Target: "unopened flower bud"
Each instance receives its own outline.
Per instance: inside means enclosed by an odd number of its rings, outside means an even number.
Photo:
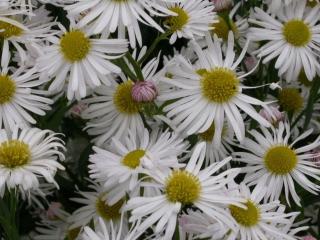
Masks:
[[[131,95],[132,93],[132,98],[137,102],[150,102],[154,100],[157,96],[157,90],[153,82],[151,81],[137,81],[132,88]]]
[[[307,236],[302,237],[303,240],[316,240],[316,238],[312,237],[314,236],[309,235]]]
[[[219,12],[227,10],[231,8],[233,4],[233,1],[231,0],[211,0],[213,3],[215,7],[215,11]]]
[[[278,107],[272,106],[271,107],[270,105],[269,110],[265,109],[261,109],[259,113],[260,115],[272,124],[275,125],[277,125],[279,122],[284,120],[284,113],[279,111]]]
[[[61,203],[57,202],[52,202],[49,206],[48,210],[46,212],[46,216],[49,220],[53,220],[56,219],[57,215],[57,212],[59,208],[60,210],[62,206]]]

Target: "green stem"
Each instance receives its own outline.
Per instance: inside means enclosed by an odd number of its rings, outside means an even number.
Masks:
[[[132,56],[128,51],[126,54],[126,56],[127,58],[132,65],[135,71],[137,78],[138,76],[138,81],[143,81],[144,79],[144,78],[140,65],[138,63]]]
[[[313,111],[313,106],[317,98],[318,92],[320,88],[320,80],[317,76],[313,81],[312,88],[311,86],[310,94],[309,96],[307,105],[305,111],[306,111],[306,115],[304,124],[303,128],[304,132],[308,127],[312,117]]]
[[[301,110],[301,113],[296,117],[294,121],[291,125],[292,130],[294,127],[302,117],[303,115],[304,117],[305,111],[304,109],[302,112]]]
[[[157,46],[160,41],[167,39],[167,37],[172,33],[169,31],[164,33],[163,33],[156,38],[150,47],[145,54],[138,62],[140,64],[144,63],[144,61],[146,61],[153,52]]]
[[[1,225],[4,232],[5,239],[10,240],[18,240],[20,239],[19,234],[17,216],[18,207],[17,205],[18,203],[15,190],[7,190],[3,199],[0,198],[0,225]]]
[[[132,74],[132,72],[129,67],[128,67],[126,62],[121,58],[122,59],[118,59],[114,60],[114,63],[120,67],[121,69],[131,80],[136,81],[137,79],[137,78],[133,72]]]

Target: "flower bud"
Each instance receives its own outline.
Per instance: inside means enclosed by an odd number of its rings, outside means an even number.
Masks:
[[[303,240],[316,240],[316,238],[312,237],[314,236],[309,235],[307,236],[302,237]]]
[[[260,115],[272,124],[276,126],[279,122],[284,120],[284,113],[279,111],[278,107],[273,106],[269,106],[269,110],[265,109],[261,109],[259,113]]]
[[[211,0],[213,3],[215,7],[215,11],[219,12],[230,9],[232,7],[233,3],[233,1],[231,0]]]
[[[60,210],[62,206],[61,203],[57,202],[52,202],[49,206],[48,210],[46,212],[46,217],[50,220],[55,220],[57,216],[57,212],[59,208]]]
[[[153,82],[151,81],[137,81],[132,88],[131,95],[132,93],[132,98],[137,102],[152,102],[157,96],[158,95],[157,90]]]

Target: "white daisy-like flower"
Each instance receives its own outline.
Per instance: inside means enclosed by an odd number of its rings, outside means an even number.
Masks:
[[[127,134],[127,129],[130,129],[134,133],[144,128],[144,124],[139,112],[143,110],[144,106],[144,102],[139,102],[134,99],[138,100],[136,91],[139,83],[143,83],[152,85],[155,95],[155,99],[151,98],[158,104],[159,101],[156,96],[168,87],[160,81],[166,72],[163,70],[157,71],[159,64],[160,55],[157,57],[152,59],[141,68],[142,79],[137,79],[140,81],[135,83],[127,78],[129,77],[122,73],[118,75],[122,79],[122,83],[112,82],[111,86],[103,86],[96,88],[93,96],[85,100],[84,103],[89,104],[89,107],[83,112],[82,117],[89,120],[87,127],[89,135],[94,135],[98,136],[93,141],[99,146],[100,146],[108,142],[112,137],[120,139]],[[142,48],[139,54],[135,51],[134,52],[133,57],[139,60],[142,58],[145,52],[146,48]],[[130,63],[128,63],[129,67],[133,68]]]
[[[114,204],[129,193],[129,196],[136,195],[139,191],[139,177],[141,174],[145,174],[145,170],[149,168],[154,169],[158,169],[163,172],[167,172],[174,167],[179,167],[178,158],[186,149],[186,145],[175,133],[155,131],[153,131],[150,135],[147,129],[140,129],[139,133],[134,134],[129,131],[129,135],[121,141],[113,139],[111,146],[106,150],[94,147],[95,154],[91,155],[89,168],[90,177],[104,184],[104,186],[108,192],[107,197],[109,203]]]
[[[11,54],[9,50],[12,46],[18,53],[22,63],[27,62],[27,52],[30,49],[34,51],[36,49],[40,54],[42,51],[42,45],[46,38],[54,34],[55,30],[51,27],[57,24],[54,22],[48,22],[44,23],[39,21],[37,22],[31,22],[29,18],[20,16],[14,18],[4,17],[0,16],[0,36],[3,41],[3,53],[10,59]]]
[[[108,86],[103,85],[98,88],[96,88],[93,96],[83,101],[89,105],[88,107],[82,114],[83,119],[89,119],[86,128],[89,135],[98,136],[92,140],[99,146],[107,143],[112,137],[119,139],[123,138],[127,134],[127,130],[130,129],[134,134],[144,128],[144,124],[139,112],[141,107],[141,104],[134,101],[131,92],[134,83],[130,79],[121,83],[113,82]]]
[[[261,203],[262,200],[266,191],[266,187],[258,184],[251,193],[249,188],[242,183],[236,190],[234,185],[230,190],[234,195],[243,197],[247,200],[245,204],[246,208],[241,208],[237,206],[230,205],[228,208],[230,213],[236,224],[232,229],[222,228],[208,215],[204,213],[192,212],[190,216],[186,214],[181,217],[185,220],[184,228],[185,230],[192,233],[197,237],[203,238],[232,240],[237,239],[248,239],[261,240],[270,239],[274,240],[278,239],[287,240],[292,240],[296,239],[292,234],[288,234],[288,231],[299,212],[285,213],[285,206],[276,201],[265,203]],[[289,227],[289,229],[283,230]]]
[[[177,64],[175,68],[169,69],[173,77],[162,80],[170,85],[178,87],[171,91],[161,94],[158,98],[162,100],[168,100],[179,99],[167,105],[164,110],[177,128],[177,131],[184,131],[188,135],[205,132],[214,122],[215,132],[213,142],[218,146],[220,145],[224,122],[228,121],[232,127],[238,140],[243,141],[245,134],[245,129],[243,117],[241,115],[240,109],[264,126],[270,126],[270,123],[258,114],[252,105],[267,107],[265,103],[252,97],[243,94],[242,90],[248,87],[241,85],[241,80],[252,72],[244,73],[237,71],[238,67],[244,56],[247,48],[247,44],[238,59],[235,59],[233,34],[230,30],[225,58],[222,53],[221,43],[215,35],[214,40],[208,35],[206,36],[207,40],[208,48],[203,51],[196,42],[193,42],[194,49],[197,54],[199,59],[197,63],[193,65],[187,60],[181,56],[176,57]]]
[[[136,233],[136,231],[138,224],[134,224],[131,228],[129,232],[123,229],[128,229],[128,225],[126,228],[123,228],[123,225],[128,223],[123,221],[124,214],[122,214],[121,219],[121,221],[119,227],[115,227],[111,222],[111,227],[108,228],[102,218],[99,219],[99,225],[94,228],[91,228],[87,226],[85,227],[81,236],[81,240],[136,240],[138,237]]]
[[[233,152],[232,146],[234,143],[233,136],[234,138],[234,133],[231,127],[226,122],[224,125],[223,130],[221,134],[221,144],[218,148],[213,142],[215,131],[215,126],[213,122],[212,125],[205,132],[201,133],[198,134],[198,138],[200,142],[205,142],[206,144],[206,151],[205,166],[209,166],[212,163],[217,162],[229,156],[231,152]]]
[[[300,205],[300,198],[295,189],[295,182],[303,188],[311,193],[316,194],[320,189],[318,185],[308,178],[320,180],[320,171],[315,162],[309,160],[317,157],[317,154],[309,152],[320,146],[320,137],[311,143],[295,148],[296,144],[307,137],[312,133],[312,129],[300,134],[294,141],[290,143],[290,127],[288,123],[280,122],[277,129],[272,127],[270,131],[261,126],[261,133],[256,130],[249,131],[254,140],[246,138],[242,146],[250,152],[236,152],[234,160],[248,164],[241,169],[246,175],[243,182],[247,183],[251,186],[260,183],[264,184],[267,189],[265,200],[278,200],[282,192],[284,192],[288,204],[290,195],[296,204]]]
[[[141,234],[147,229],[155,224],[154,234],[165,232],[164,239],[170,239],[173,235],[176,225],[177,217],[183,206],[190,205],[196,207],[210,215],[221,223],[224,223],[231,227],[233,223],[226,213],[224,207],[229,204],[234,204],[238,206],[243,206],[240,202],[244,199],[237,197],[229,197],[223,190],[228,183],[238,174],[240,169],[233,168],[218,175],[213,176],[221,167],[229,162],[231,158],[228,158],[218,163],[213,164],[206,168],[200,170],[203,163],[205,155],[204,148],[204,142],[195,148],[190,160],[185,168],[176,169],[165,173],[158,170],[150,171],[149,176],[155,180],[154,187],[162,190],[162,194],[154,197],[135,197],[130,199],[125,207],[126,210],[132,210],[131,213],[130,221],[135,221],[140,220],[142,221],[137,230]]]
[[[39,80],[39,74],[37,73],[35,68],[30,69],[26,69],[22,67],[18,69],[12,68],[8,69],[9,59],[5,53],[2,57],[1,65],[0,82],[0,129],[4,127],[7,130],[12,130],[17,125],[23,128],[36,123],[36,121],[30,113],[42,116],[46,114],[44,110],[51,110],[50,106],[53,102],[52,100],[44,97],[49,92],[42,90],[35,89],[47,81]]]
[[[80,197],[71,199],[72,201],[85,205],[81,207],[74,211],[69,219],[70,223],[69,230],[74,229],[88,225],[92,220],[95,226],[99,223],[99,218],[102,218],[109,227],[112,219],[113,224],[118,224],[121,216],[121,210],[123,206],[124,202],[122,199],[114,204],[108,204],[106,199],[108,194],[103,187],[103,186],[97,183],[91,182],[89,187],[93,191],[79,191]]]
[[[320,72],[320,65],[317,59],[317,53],[320,49],[320,31],[319,33],[320,6],[317,6],[311,9],[306,9],[306,0],[302,0],[293,2],[290,4],[279,9],[276,15],[272,16],[259,8],[255,8],[253,15],[253,18],[249,19],[250,22],[259,27],[252,27],[249,34],[249,38],[256,41],[266,41],[268,42],[256,51],[258,57],[264,57],[263,63],[266,63],[275,58],[276,58],[275,67],[278,71],[279,76],[284,75],[287,81],[296,80],[302,68],[310,81],[314,78],[317,72]]]
[[[215,34],[226,42],[228,41],[228,37],[229,31],[232,31],[236,39],[241,47],[245,47],[247,40],[247,35],[249,27],[248,19],[237,15],[237,11],[238,11],[241,5],[241,1],[232,8],[232,9],[229,14],[229,18],[227,19],[224,18],[218,15],[217,22],[212,25],[213,29],[211,30],[212,34]],[[251,41],[248,47],[248,53],[250,53],[257,49],[257,44]]]
[[[264,0],[264,1],[268,6],[268,10],[269,8],[270,12],[275,13],[279,11],[279,10],[285,6],[286,6],[295,1],[297,2],[300,0]]]
[[[10,189],[15,188],[22,192],[26,192],[31,190],[39,188],[39,177],[49,183],[54,183],[58,188],[58,186],[54,179],[54,175],[58,169],[63,170],[65,169],[57,160],[59,159],[64,160],[64,155],[62,151],[64,150],[64,144],[62,140],[58,138],[56,134],[48,130],[41,130],[37,128],[19,129],[17,126],[11,133],[7,133],[4,129],[0,130],[0,196],[3,196],[6,186]]]
[[[211,26],[216,20],[216,16],[212,2],[205,0],[193,1],[195,0],[187,0],[176,3],[169,3],[171,2],[164,3],[164,7],[168,8],[172,12],[176,13],[176,16],[169,16],[163,21],[164,25],[168,30],[172,34],[169,41],[172,45],[179,38],[195,39],[195,37],[204,37],[207,31],[213,28]]]
[[[71,223],[70,223],[69,219],[71,215],[67,212],[60,208],[54,210],[54,216],[50,217],[46,216],[42,216],[42,217],[41,221],[37,224],[37,226],[35,230],[36,233],[33,237],[34,240],[56,240],[75,239],[79,239],[77,238],[81,230],[81,228],[69,229]]]
[[[107,36],[111,33],[118,31],[118,38],[125,38],[127,31],[131,47],[135,49],[137,41],[141,47],[142,43],[142,37],[139,22],[155,28],[159,31],[163,32],[162,28],[155,22],[149,14],[151,13],[157,15],[170,14],[170,12],[154,0],[124,0],[126,1],[112,0],[108,1],[102,0],[76,0],[75,3],[66,6],[65,8],[70,16],[76,17],[84,13],[84,15],[77,24],[78,28],[87,27],[90,34],[96,34],[103,33]]]
[[[121,57],[127,50],[128,44],[126,40],[122,39],[109,39],[97,38],[90,35],[85,30],[73,29],[68,31],[61,25],[59,25],[61,30],[58,34],[47,38],[51,45],[43,48],[44,54],[38,58],[39,71],[43,73],[44,77],[54,78],[49,87],[49,91],[61,91],[67,82],[68,85],[67,97],[71,101],[75,96],[77,99],[86,97],[88,89],[93,89],[103,84],[110,85],[113,80],[111,73],[121,73],[121,69],[109,61]]]

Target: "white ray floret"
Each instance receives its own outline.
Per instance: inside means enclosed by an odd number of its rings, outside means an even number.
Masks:
[[[197,62],[194,66],[186,59],[181,56],[176,57],[176,66],[170,72],[173,77],[162,80],[171,86],[175,86],[178,88],[172,88],[172,90],[162,94],[157,98],[161,100],[172,100],[177,99],[176,101],[167,105],[164,110],[177,128],[177,131],[182,131],[189,135],[205,132],[214,122],[215,129],[214,142],[218,147],[221,142],[221,135],[225,121],[227,121],[233,129],[238,140],[243,141],[245,134],[244,120],[241,114],[241,110],[264,126],[270,126],[270,123],[260,116],[252,106],[253,104],[267,108],[266,103],[242,93],[242,89],[251,88],[242,85],[241,80],[251,73],[238,72],[238,68],[245,54],[248,44],[244,48],[237,60],[234,50],[234,40],[233,33],[229,32],[228,44],[225,56],[223,56],[220,40],[215,36],[213,41],[208,34],[207,39],[208,48],[203,51],[196,42],[193,43],[194,49],[199,58]]]
[[[47,38],[50,44],[43,49],[44,54],[38,58],[38,66],[43,78],[54,78],[49,87],[49,91],[60,92],[66,84],[68,85],[67,96],[69,100],[76,98],[78,99],[86,97],[88,90],[99,86],[103,83],[109,86],[113,80],[112,73],[120,73],[121,71],[119,67],[113,64],[110,60],[121,57],[127,50],[128,44],[125,39],[106,39],[94,37],[89,34],[84,30],[74,28],[69,31],[59,24],[61,31],[55,35]]]
[[[0,130],[0,196],[3,196],[6,187],[9,189],[15,188],[22,192],[29,192],[30,190],[39,188],[39,180],[40,178],[49,183],[54,183],[58,187],[54,177],[58,169],[63,170],[65,169],[58,161],[58,159],[64,160],[64,144],[62,140],[58,138],[56,134],[48,130],[41,130],[37,128],[29,128],[21,130],[17,127],[15,127],[12,132],[3,130]]]
[[[320,6],[318,5],[310,9],[306,8],[306,0],[295,1],[279,9],[276,15],[272,15],[263,11],[262,9],[256,7],[252,18],[248,20],[257,27],[252,27],[248,36],[251,39],[257,41],[267,41],[267,43],[259,48],[256,52],[258,57],[263,57],[263,63],[266,63],[276,58],[275,67],[278,71],[279,76],[284,76],[287,81],[296,80],[301,70],[303,70],[310,81],[320,72],[320,65],[317,59],[319,55],[320,47],[320,33],[319,28],[320,10]]]
[[[295,183],[299,185],[306,190],[314,194],[320,191],[320,187],[312,179],[320,180],[320,171],[315,162],[309,160],[318,156],[320,154],[310,152],[320,146],[320,136],[310,144],[305,143],[298,147],[294,147],[297,143],[306,138],[312,133],[312,129],[300,134],[293,142],[289,140],[291,136],[289,123],[280,122],[277,129],[272,127],[270,131],[261,126],[261,133],[256,130],[251,130],[249,133],[253,136],[253,140],[248,138],[244,140],[243,147],[250,152],[236,152],[234,160],[248,164],[241,169],[246,175],[244,179],[244,183],[248,183],[250,186],[262,183],[266,186],[267,190],[264,200],[278,200],[281,194],[284,193],[288,203],[290,203],[289,197],[291,196],[296,204],[300,205],[300,198],[296,191]]]

